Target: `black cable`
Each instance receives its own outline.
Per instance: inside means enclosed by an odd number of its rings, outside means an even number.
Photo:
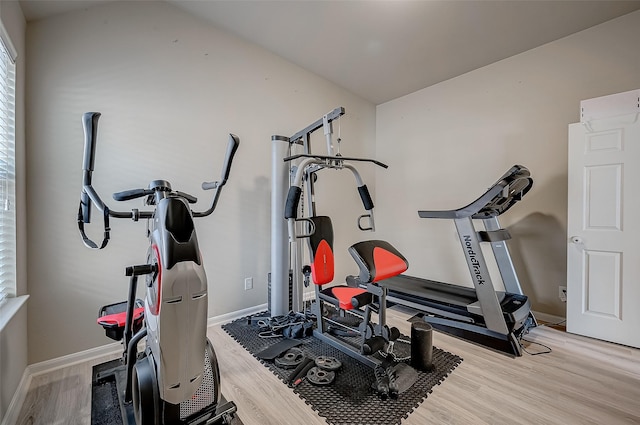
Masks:
[[[525,327],[520,333],[517,338],[519,345],[524,352],[530,355],[535,356],[533,355],[547,354],[552,352],[552,348],[544,344],[537,342],[525,339],[524,336],[529,333],[530,329],[529,327]],[[528,351],[522,342],[527,342],[530,344],[535,344],[545,348],[547,351],[532,352]],[[555,326],[560,324],[566,321],[566,319],[561,321],[556,324],[541,325],[537,325],[536,327],[549,326]]]

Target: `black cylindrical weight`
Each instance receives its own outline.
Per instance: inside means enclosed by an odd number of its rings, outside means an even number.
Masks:
[[[433,369],[432,326],[425,322],[413,322],[411,329],[411,366],[422,371],[429,371]]]

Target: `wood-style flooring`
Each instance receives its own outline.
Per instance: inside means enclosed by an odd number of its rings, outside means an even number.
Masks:
[[[462,357],[463,361],[441,385],[437,385],[428,397],[402,424],[411,425],[437,424],[502,425],[534,424],[547,425],[597,425],[640,424],[640,350],[569,334],[557,327],[541,326],[533,330],[524,338],[535,343],[524,343],[529,352],[546,351],[539,343],[552,348],[552,353],[536,355],[526,354],[518,358],[511,358],[437,332],[433,334],[434,345]],[[310,425],[327,423],[301,399],[223,331],[219,325],[209,328],[208,335],[216,349],[222,376],[222,391],[226,398],[234,401],[238,407],[238,414],[245,425]],[[109,359],[105,357],[38,376],[33,378],[19,417],[18,425],[90,425],[91,366]],[[390,309],[387,320],[406,334],[410,334],[409,311]]]

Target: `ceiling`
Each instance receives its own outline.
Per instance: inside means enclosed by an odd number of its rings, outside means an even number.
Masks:
[[[522,0],[499,1],[487,0],[284,0],[165,0],[213,25],[258,45],[376,104],[380,104],[457,76],[640,9],[640,1]],[[20,0],[26,19],[30,21],[66,12],[95,6],[112,0]]]

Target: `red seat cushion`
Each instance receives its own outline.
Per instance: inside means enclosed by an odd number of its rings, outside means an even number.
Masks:
[[[108,328],[117,327],[124,327],[126,320],[126,311],[103,316],[102,316],[97,319],[97,323],[105,327],[110,327]],[[138,308],[134,309],[133,319],[134,321],[140,319],[144,314],[144,310],[143,306]]]
[[[334,298],[338,301],[340,308],[346,310],[351,310],[354,308],[351,302],[352,298],[367,292],[365,289],[346,286],[334,286],[320,291],[325,295]]]

